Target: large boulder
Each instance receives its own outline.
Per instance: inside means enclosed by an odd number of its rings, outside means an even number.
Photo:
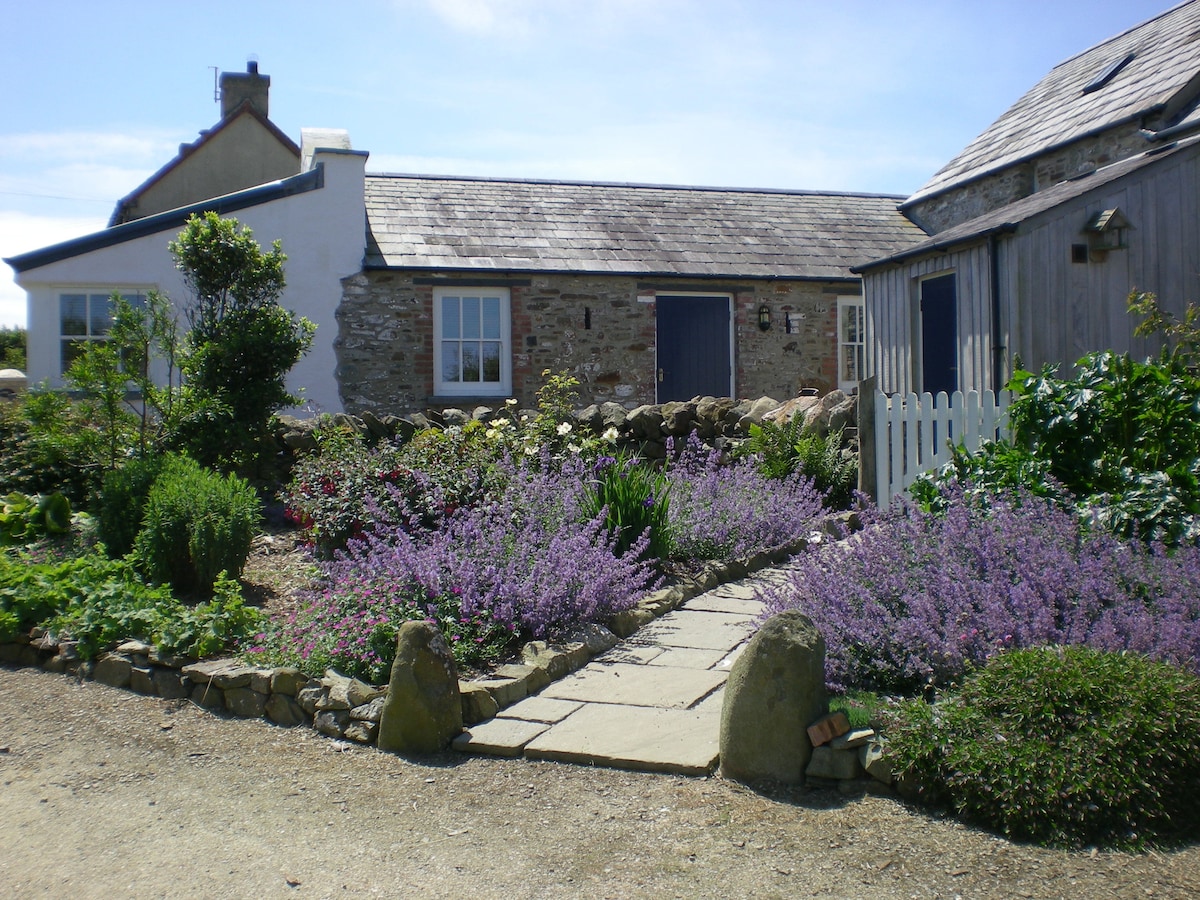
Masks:
[[[457,671],[452,655],[439,629],[426,621],[410,621],[401,626],[397,640],[397,651],[380,720],[378,743],[379,749],[404,754],[426,754],[442,750],[462,731],[463,721]]]
[[[784,783],[801,783],[813,751],[806,727],[826,711],[827,697],[824,682],[825,643],[809,618],[798,611],[790,610],[770,618],[754,636],[733,665],[725,689],[720,732],[720,769],[726,777],[749,783],[768,779]]]

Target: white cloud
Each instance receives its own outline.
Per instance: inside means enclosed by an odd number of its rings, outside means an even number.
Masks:
[[[0,256],[9,257],[101,230],[106,225],[106,216],[92,217],[63,217],[41,216],[9,211],[0,211]],[[0,279],[0,325],[26,325],[26,300],[24,291],[16,284],[10,268]]]

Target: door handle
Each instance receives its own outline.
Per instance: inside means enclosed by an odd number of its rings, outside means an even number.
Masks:
[[[657,379],[660,383],[664,381],[664,371],[662,368],[658,368],[657,373]]]

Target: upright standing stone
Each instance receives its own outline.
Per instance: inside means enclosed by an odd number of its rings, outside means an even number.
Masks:
[[[824,683],[825,643],[809,618],[798,611],[790,610],[769,619],[753,637],[734,664],[726,684],[720,734],[720,765],[723,775],[744,782],[770,779],[786,783],[801,783],[813,751],[806,726],[826,711],[827,699]]]
[[[428,622],[410,621],[401,626],[397,640],[397,654],[392,668],[388,692],[381,715],[378,742],[379,749],[404,754],[433,753],[442,750],[462,731],[463,723],[457,672],[453,658],[439,629]]]

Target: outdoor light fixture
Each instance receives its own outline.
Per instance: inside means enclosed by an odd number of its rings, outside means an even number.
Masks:
[[[769,307],[764,303],[758,308],[758,327],[764,332],[769,330],[771,326],[771,315]]]

